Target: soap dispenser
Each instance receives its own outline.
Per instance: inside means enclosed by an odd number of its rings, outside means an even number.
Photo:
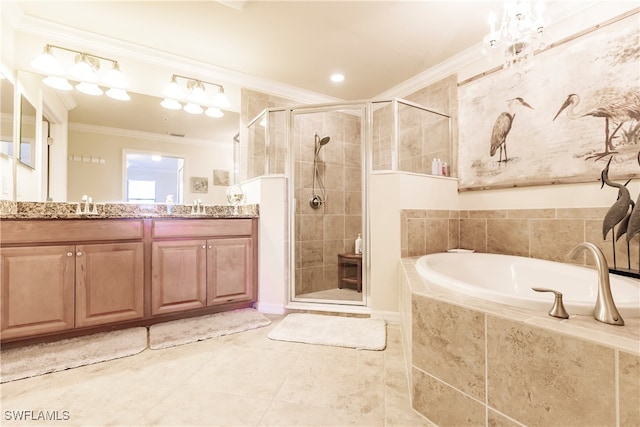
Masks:
[[[166,200],[166,210],[168,215],[172,215],[173,211],[174,202],[173,199],[173,195],[167,195]]]
[[[358,233],[357,237],[355,241],[355,251],[354,249],[355,254],[362,254],[362,242],[361,233]]]

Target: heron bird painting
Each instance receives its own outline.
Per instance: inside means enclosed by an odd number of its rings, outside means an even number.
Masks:
[[[493,158],[499,148],[500,152],[498,163],[502,162],[506,163],[508,159],[506,139],[512,127],[513,121],[515,117],[515,109],[520,106],[529,108],[533,110],[533,107],[524,101],[522,97],[516,97],[508,101],[508,111],[500,113],[494,124],[491,137],[490,154]],[[504,152],[504,161],[503,158],[503,150]]]
[[[554,122],[564,110],[569,119],[578,119],[588,116],[605,119],[605,126],[604,151],[588,156],[587,159],[595,158],[597,160],[616,152],[612,141],[624,123],[631,121],[640,121],[640,91],[636,89],[623,89],[608,87],[597,90],[582,103],[580,111],[575,110],[581,102],[580,96],[574,93],[570,94],[563,103],[553,119]]]

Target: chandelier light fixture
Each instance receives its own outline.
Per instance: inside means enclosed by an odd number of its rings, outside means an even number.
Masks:
[[[535,51],[545,48],[543,34],[545,23],[543,15],[544,9],[544,0],[536,0],[534,9],[533,1],[525,0],[505,0],[500,27],[496,27],[496,15],[492,12],[489,17],[490,32],[483,38],[483,54],[490,55],[496,52],[504,54],[504,68],[516,67],[522,70],[527,62],[531,59]]]
[[[42,81],[49,86],[59,90],[71,90],[75,87],[69,82],[69,78],[78,82],[75,86],[76,90],[86,94],[97,96],[105,93],[100,85],[107,87],[106,95],[114,99],[127,101],[131,99],[126,90],[128,85],[117,61],[115,60],[63,47],[47,44],[40,55],[31,61],[31,66],[47,76]],[[53,49],[75,53],[73,65],[66,71],[59,61],[53,56]],[[107,72],[100,75],[101,60],[110,62],[112,66]]]
[[[164,108],[176,110],[182,109],[191,114],[202,114],[203,112],[208,116],[216,118],[224,115],[221,109],[230,107],[230,102],[225,93],[222,85],[180,75],[174,74],[162,93],[164,98],[161,104]],[[207,93],[207,89],[206,85],[216,86],[216,91],[212,96]],[[186,80],[186,84],[184,88],[178,83],[178,78]]]

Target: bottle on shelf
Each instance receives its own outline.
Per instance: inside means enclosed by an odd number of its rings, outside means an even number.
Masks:
[[[357,254],[362,254],[362,242],[361,233],[358,233],[357,237],[355,240],[355,248],[354,253]]]

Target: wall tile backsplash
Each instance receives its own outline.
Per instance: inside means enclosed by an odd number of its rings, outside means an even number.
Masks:
[[[610,267],[614,267],[613,233],[609,232],[606,241],[602,235],[602,221],[608,208],[556,208],[558,209],[486,210],[401,210],[401,257],[415,256],[444,251],[453,248],[471,249],[482,252],[522,256],[564,262],[569,262],[566,256],[571,249],[580,242],[586,241],[594,243],[602,249]],[[626,240],[624,236],[616,242],[615,261],[617,268],[629,268],[637,270],[639,266],[639,247],[638,236],[633,238],[629,247],[629,257],[627,253]],[[576,262],[593,265],[592,257],[586,257]],[[440,219],[448,218],[447,222]]]

